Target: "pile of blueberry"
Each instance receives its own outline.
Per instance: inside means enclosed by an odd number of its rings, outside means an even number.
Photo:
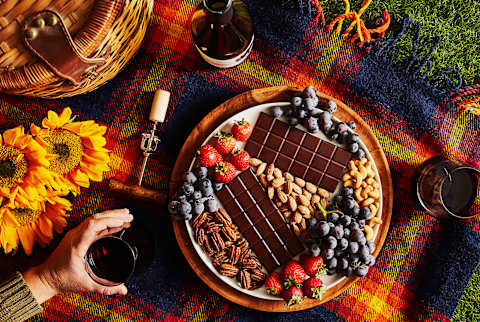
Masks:
[[[223,185],[222,183],[212,182],[208,177],[208,169],[205,167],[197,167],[191,172],[186,172],[182,175],[184,181],[175,200],[172,200],[168,205],[168,210],[176,220],[190,220],[193,216],[201,213],[205,211],[214,212],[218,210],[218,202],[213,198],[214,191],[217,191],[221,189]]]
[[[349,187],[345,187],[341,195],[335,196],[335,202],[338,210],[333,210],[327,211],[327,219],[319,222],[316,218],[312,218],[309,223],[309,236],[306,241],[313,256],[321,255],[324,260],[329,275],[339,273],[349,277],[354,273],[358,276],[362,277],[367,274],[370,266],[374,265],[375,259],[372,254],[376,248],[372,240],[367,241],[363,229],[367,220],[371,214],[369,208],[360,208],[356,206],[353,197],[353,189]]]
[[[302,92],[297,94],[292,97],[290,106],[281,107],[279,106],[273,106],[270,110],[271,115],[277,118],[282,116],[286,117],[287,121],[291,126],[295,126],[301,124],[311,133],[316,133],[321,130],[331,139],[336,141],[341,144],[345,144],[347,148],[356,158],[361,159],[365,157],[365,153],[358,145],[359,139],[359,135],[353,132],[356,128],[355,122],[351,121],[346,123],[342,122],[337,122],[333,120],[332,116],[337,110],[337,105],[335,101],[330,100],[325,103],[320,103],[316,93],[316,89],[312,86],[308,86]]]

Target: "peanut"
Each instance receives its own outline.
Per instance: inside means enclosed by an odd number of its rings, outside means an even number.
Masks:
[[[283,212],[284,217],[288,220],[291,216],[292,214],[292,212],[290,211],[287,211]]]
[[[266,169],[267,173],[267,175],[273,175],[274,168],[275,168],[273,164],[269,164]]]
[[[272,181],[272,185],[274,188],[278,188],[284,184],[285,179],[282,177],[278,178],[277,178]]]
[[[282,203],[286,203],[288,200],[288,199],[287,195],[280,189],[275,190],[277,191],[277,195],[279,199]]]
[[[267,174],[266,178],[268,182],[270,182],[274,180],[276,178],[272,175],[269,175]]]
[[[348,180],[344,182],[344,187],[353,187],[354,185],[353,180],[349,179],[351,180]]]
[[[279,178],[282,177],[282,173],[280,169],[276,168],[274,168],[273,173],[273,174],[275,178]]]
[[[268,187],[267,190],[267,194],[269,198],[269,199],[273,199],[274,197],[274,192],[275,192],[273,187]]]
[[[342,182],[343,180],[344,182],[352,178],[352,175],[351,177],[350,172],[349,174],[348,172],[344,174],[342,178]]]
[[[372,198],[369,198],[364,200],[360,203],[361,207],[365,207],[369,206],[369,205],[374,203],[376,201]]]
[[[368,195],[373,198],[376,199],[378,199],[380,196],[379,191],[376,189],[372,189],[372,190],[368,192]]]
[[[373,178],[369,177],[366,179],[366,182],[368,185],[372,185],[376,182]]]
[[[294,179],[293,175],[287,172],[286,174],[285,172],[285,178],[287,181],[292,182],[294,181]]]
[[[298,197],[298,201],[299,201],[301,205],[306,206],[307,206],[307,208],[310,203],[307,197],[303,195],[299,195]]]
[[[320,202],[321,197],[318,195],[313,195],[311,201],[312,204],[316,204],[316,203]]]
[[[295,183],[292,183],[292,188],[294,192],[300,195],[301,193],[302,195],[302,188]]]
[[[298,224],[299,223],[300,223],[303,218],[301,213],[297,211],[296,211],[294,215],[294,222]]]
[[[258,167],[256,171],[256,176],[259,176],[264,173],[265,170],[267,165],[266,163],[261,163]]]
[[[362,178],[362,180],[366,178],[367,176],[367,172],[366,168],[362,165],[360,164],[358,167],[358,169]]]
[[[302,230],[306,230],[307,226],[306,228],[306,222],[305,218],[302,218],[301,223],[300,221],[300,225],[302,229]]]
[[[289,195],[293,192],[293,188],[292,183],[291,181],[286,181],[286,183],[284,187],[285,187],[285,192]]]
[[[254,167],[255,167],[259,166],[262,162],[262,161],[256,158],[251,158],[250,161],[250,165]]]
[[[299,205],[297,209],[298,209],[299,212],[303,215],[310,215],[310,210],[307,206],[301,205]]]
[[[322,199],[320,202],[321,207],[324,209],[328,208],[327,207],[327,201],[326,199]]]
[[[317,192],[317,187],[313,184],[309,182],[306,182],[305,187],[306,190],[311,193],[314,194]]]
[[[305,181],[303,179],[296,177],[295,177],[294,181],[299,187],[304,188],[305,186]]]
[[[382,219],[381,219],[377,217],[373,217],[370,219],[370,223],[378,224],[382,224],[383,223]]]
[[[317,191],[318,195],[319,195],[323,198],[327,198],[327,200],[330,196],[330,193],[324,189],[322,188],[318,188]]]
[[[289,196],[288,198],[289,206],[291,211],[296,211],[297,209],[297,203],[294,197],[293,196]]]
[[[303,188],[302,194],[309,200],[311,200],[312,196],[312,194],[308,191],[304,189]]]
[[[275,204],[279,209],[282,205],[282,202],[278,200],[276,202],[275,200]]]
[[[348,163],[348,168],[351,170],[356,170],[354,171],[358,170],[356,166],[354,161],[352,160],[351,159]]]
[[[262,185],[266,188],[268,184],[266,177],[264,174],[261,174],[259,177],[259,179]]]
[[[292,224],[293,230],[296,236],[299,237],[301,234],[301,232],[299,228],[296,224]]]

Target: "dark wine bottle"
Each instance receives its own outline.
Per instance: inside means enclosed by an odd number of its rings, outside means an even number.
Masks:
[[[239,0],[204,0],[197,8],[192,17],[191,28],[194,44],[201,56],[207,63],[220,68],[227,68],[235,66],[241,63],[249,54],[253,46],[254,37],[252,25],[251,17],[245,5]]]

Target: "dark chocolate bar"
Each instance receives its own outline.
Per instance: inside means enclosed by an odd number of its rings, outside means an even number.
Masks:
[[[261,112],[254,129],[245,149],[251,156],[268,163],[272,163],[281,170],[289,172],[294,175],[312,183],[331,192],[334,191],[342,175],[346,165],[351,157],[350,153],[339,147],[310,134],[293,127],[289,127],[287,124],[264,113]]]
[[[249,243],[264,266],[270,272],[304,250],[303,246],[296,236],[287,225],[282,214],[269,198],[267,197],[264,189],[255,174],[250,170],[246,170],[240,174],[221,189],[215,193],[245,238]]]

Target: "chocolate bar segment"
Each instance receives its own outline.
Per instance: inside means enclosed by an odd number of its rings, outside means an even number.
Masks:
[[[270,199],[266,195],[265,191],[258,179],[250,169],[240,174],[233,180],[226,184],[217,194],[218,199],[224,204],[227,200],[228,202],[225,208],[231,215],[232,219],[239,228],[244,237],[249,243],[259,258],[262,264],[270,271],[281,265],[300,252],[303,251],[303,247],[295,235],[289,228],[284,220],[283,216]],[[282,231],[280,235],[274,232],[280,228]]]
[[[296,128],[288,126],[287,124],[264,113],[260,114],[250,140],[247,142],[246,149],[252,157],[258,158],[267,163],[272,163],[281,170],[289,172],[296,176],[309,181],[331,192],[334,191],[342,175],[346,165],[351,157],[351,153],[337,146]]]

